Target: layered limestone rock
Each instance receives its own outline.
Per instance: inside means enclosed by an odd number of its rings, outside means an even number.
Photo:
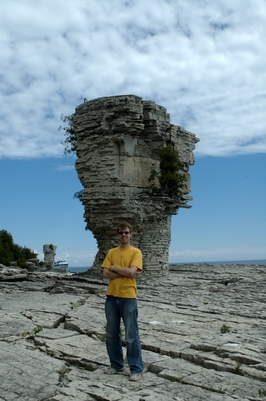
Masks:
[[[104,308],[108,281],[83,274],[70,275],[66,272],[28,272],[22,281],[18,276],[25,275],[24,269],[0,266],[0,401],[8,401],[192,401],[265,401],[266,391],[266,346],[265,342],[266,324],[265,296],[266,292],[266,265],[252,265],[240,264],[230,265],[170,265],[168,277],[145,277],[139,274],[138,293],[139,327],[143,360],[145,367],[142,379],[138,383],[129,381],[129,369],[126,360],[126,344],[122,325],[123,352],[125,359],[125,372],[111,376],[104,374],[104,369],[110,364],[106,349],[106,322]],[[15,276],[10,282],[8,274]]]
[[[143,254],[144,266],[144,273],[163,274],[168,271],[168,255],[171,236],[171,216],[177,213],[178,207],[190,207],[186,202],[192,199],[188,194],[190,190],[190,183],[189,166],[194,164],[193,151],[198,140],[195,135],[181,128],[170,123],[170,116],[165,108],[152,101],[145,101],[140,97],[132,95],[99,98],[86,102],[77,107],[73,121],[77,136],[76,151],[77,155],[76,168],[80,180],[84,188],[81,199],[85,210],[84,217],[87,224],[87,229],[91,230],[97,241],[99,249],[94,262],[92,271],[98,270],[109,248],[117,246],[117,240],[115,232],[117,226],[120,222],[126,220],[134,226],[132,244],[140,248]],[[156,196],[151,193],[149,179],[152,170],[159,171],[159,158],[158,151],[169,144],[178,152],[181,165],[181,173],[186,176],[186,186],[180,199],[174,199],[167,196]]]
[[[56,253],[57,246],[56,246],[52,244],[45,244],[44,246],[43,244],[44,260],[45,264],[48,266],[52,266],[54,262],[54,260]]]

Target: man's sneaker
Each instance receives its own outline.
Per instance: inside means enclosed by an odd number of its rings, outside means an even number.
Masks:
[[[140,380],[142,376],[141,374],[135,373],[136,374],[131,374],[129,378],[130,381],[135,381],[135,382]]]
[[[112,375],[117,373],[121,373],[124,372],[124,368],[117,370],[111,367],[107,367],[109,368],[105,369],[104,373],[107,374]]]

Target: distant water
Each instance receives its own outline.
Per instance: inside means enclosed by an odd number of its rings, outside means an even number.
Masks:
[[[205,264],[203,263],[210,264],[251,264],[262,265],[266,265],[266,259],[262,259],[260,260],[244,260],[224,261],[212,261],[192,262],[182,262],[184,263],[176,262],[171,262],[170,264],[186,265],[187,264]],[[74,266],[76,267],[68,267],[68,271],[73,273],[84,272],[90,269],[92,267],[90,266],[86,266],[80,267]]]
[[[223,260],[212,262],[214,261],[208,262],[192,262],[189,264],[201,264],[206,263],[212,265],[234,265],[238,264],[245,265],[243,264],[250,265],[266,265],[266,259],[256,259],[254,260]],[[179,265],[188,264],[190,263],[186,262],[184,263],[177,263]],[[174,264],[176,264],[175,263],[171,263]]]
[[[72,267],[69,266],[67,270],[68,270],[68,272],[78,273],[79,272],[84,272],[92,268],[90,267],[92,266],[87,267],[89,266],[76,267],[78,266]]]
[[[169,264],[176,264],[180,265],[189,264],[251,264],[262,265],[266,265],[266,259],[262,259],[260,260],[242,260],[224,261],[210,261],[192,262],[181,262],[183,263],[177,262],[172,262]]]

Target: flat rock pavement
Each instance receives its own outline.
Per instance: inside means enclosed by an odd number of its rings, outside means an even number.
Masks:
[[[73,275],[42,273],[13,272],[14,276],[2,267],[0,278],[0,401],[67,401],[74,400],[87,401],[91,400],[110,401],[201,401],[266,400],[266,276],[266,266],[256,265],[193,265],[172,266],[168,276],[153,278],[142,275],[138,276],[139,325],[146,371],[139,382],[129,382],[128,366],[123,374],[107,375],[103,371],[109,364],[105,346],[105,326],[104,305],[107,282],[91,275],[79,274]]]

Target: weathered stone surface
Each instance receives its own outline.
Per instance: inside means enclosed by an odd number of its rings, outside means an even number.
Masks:
[[[105,347],[105,324],[104,307],[106,282],[89,276],[48,273],[29,273],[26,281],[0,281],[0,400],[69,401],[75,400],[136,401],[192,401],[214,400],[221,401],[256,401],[265,399],[266,391],[266,310],[265,306],[266,284],[265,276],[266,266],[248,265],[204,265],[171,266],[169,276],[158,279],[151,277],[148,284],[142,275],[138,275],[138,286],[139,322],[145,368],[141,381],[134,383],[128,380],[128,370],[122,375],[104,375],[104,369],[109,363]]]
[[[38,349],[20,341],[11,343],[0,341],[0,377],[1,399],[6,400],[45,400],[56,394],[60,376],[66,369],[66,364],[62,361],[58,359],[52,358],[42,352]]]
[[[27,278],[28,276],[28,270],[26,269],[21,268],[17,267],[7,267],[3,265],[0,265],[0,281],[14,281],[23,280]]]
[[[99,98],[86,102],[77,107],[73,120],[77,136],[76,149],[77,158],[76,169],[84,190],[81,200],[84,206],[85,212],[84,217],[87,224],[87,228],[91,230],[98,243],[98,251],[92,269],[98,274],[100,266],[108,250],[117,245],[115,229],[120,222],[126,220],[134,226],[134,233],[132,244],[141,249],[144,257],[144,274],[166,274],[168,270],[168,255],[170,242],[171,220],[172,215],[176,213],[179,207],[189,207],[186,202],[192,198],[187,195],[190,191],[190,183],[189,166],[194,164],[193,151],[198,140],[195,135],[178,126],[170,125],[170,117],[165,108],[156,104],[152,101],[145,101],[140,97],[132,95]],[[166,195],[162,196],[151,195],[149,179],[152,170],[159,171],[159,158],[158,151],[168,145],[172,145],[178,152],[181,163],[181,173],[186,176],[187,184],[180,199],[171,198]]]
[[[52,244],[45,244],[44,246],[43,244],[44,260],[45,264],[48,266],[52,266],[54,262],[54,260],[56,253],[57,246],[56,246]]]

